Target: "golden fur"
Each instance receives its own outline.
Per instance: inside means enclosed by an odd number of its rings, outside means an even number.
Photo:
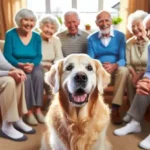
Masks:
[[[77,54],[73,54],[55,64],[52,68],[46,77],[47,82],[52,86],[53,86],[56,93],[55,97],[46,117],[47,131],[43,134],[42,145],[41,150],[110,150],[111,146],[106,138],[106,131],[109,123],[110,117],[110,112],[108,106],[104,103],[102,93],[103,95],[103,90],[107,85],[110,81],[110,76],[103,68],[101,64],[97,61],[84,54],[79,55]],[[68,97],[66,93],[66,84],[70,81],[66,80],[72,75],[71,71],[67,74],[64,66],[70,62],[77,63],[83,67],[86,63],[91,65],[93,68],[93,73],[91,81],[92,82],[87,84],[93,84],[89,94],[88,101],[84,106],[78,107],[74,106],[68,101]],[[81,70],[87,73],[90,78],[91,71],[87,71],[83,69]],[[74,70],[77,72],[79,67],[74,66]],[[57,145],[62,145],[60,147]]]

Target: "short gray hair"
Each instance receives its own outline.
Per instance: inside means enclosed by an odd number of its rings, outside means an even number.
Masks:
[[[35,22],[35,24],[36,26],[37,18],[35,14],[32,10],[25,8],[22,9],[20,9],[16,14],[14,18],[14,21],[17,26],[20,27],[20,23],[21,19],[29,18],[33,18]]]
[[[149,14],[144,18],[143,23],[144,27],[146,27],[147,20],[148,22],[150,19],[150,14]]]
[[[102,13],[104,12],[110,15],[110,19],[112,20],[112,17],[110,12],[106,10],[102,10],[98,12],[96,16],[96,20],[97,22],[97,17]]]
[[[73,14],[76,15],[77,19],[80,20],[79,13],[77,10],[78,9],[73,9],[72,7],[72,9],[64,13],[64,20],[65,22],[65,18],[68,14],[69,15]]]
[[[148,13],[142,10],[138,10],[132,13],[128,16],[128,20],[127,27],[130,32],[131,34],[132,32],[132,22],[136,20],[139,20],[143,22],[144,18],[148,15]]]
[[[49,14],[45,15],[43,15],[39,20],[39,28],[41,29],[44,25],[48,23],[49,24],[50,24],[54,25],[55,31],[55,32],[59,32],[58,31],[60,27],[60,24],[57,18],[56,17]]]

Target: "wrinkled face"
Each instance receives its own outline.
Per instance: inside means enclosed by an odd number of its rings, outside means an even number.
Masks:
[[[66,15],[65,18],[65,24],[68,29],[69,33],[73,35],[77,34],[78,32],[78,27],[80,23],[80,21],[76,15],[77,14],[68,14],[70,15]]]
[[[102,95],[103,91],[103,87],[104,89],[110,81],[110,75],[107,73],[99,62],[95,60],[90,58],[88,55],[84,54],[73,54],[63,59],[65,60],[60,61],[57,65],[53,66],[50,72],[50,75],[46,75],[51,77],[49,81],[48,76],[47,78],[49,83],[54,86],[55,93],[56,92],[58,92],[60,88],[63,89],[64,92],[67,98],[67,99],[72,106],[79,107],[84,106],[89,100],[89,98],[93,92],[97,88]],[[60,64],[62,64],[61,67],[61,74],[60,71],[56,69],[59,68]]]
[[[101,12],[103,13],[100,13],[97,17],[96,23],[100,30],[102,34],[109,34],[110,32],[110,28],[112,24],[112,20],[110,14],[106,12]]]
[[[133,34],[137,37],[143,37],[145,34],[145,30],[141,20],[134,20],[132,23],[132,30]]]
[[[26,32],[30,32],[33,28],[35,26],[35,22],[34,18],[23,18],[25,19],[21,19],[20,24],[21,25],[20,28]]]
[[[47,40],[52,37],[52,36],[55,32],[55,26],[54,25],[50,23],[48,23],[44,24],[41,28],[42,32],[41,33],[43,39]]]
[[[149,19],[146,24],[146,29],[145,27],[146,32],[146,36],[150,39],[150,19]]]

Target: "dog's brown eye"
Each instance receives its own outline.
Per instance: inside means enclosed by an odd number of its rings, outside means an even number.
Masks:
[[[89,65],[86,67],[88,71],[92,71],[93,69],[91,65]]]
[[[73,65],[71,64],[67,66],[66,69],[67,71],[71,71],[73,69]]]

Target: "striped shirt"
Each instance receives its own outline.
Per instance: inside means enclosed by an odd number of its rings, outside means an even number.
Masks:
[[[74,35],[71,35],[67,30],[65,31],[64,31],[56,35],[60,38],[62,44],[62,48],[63,56],[65,57],[69,55],[69,54],[76,53],[87,53],[87,37],[89,34],[87,32],[79,30],[77,34],[73,36]]]

